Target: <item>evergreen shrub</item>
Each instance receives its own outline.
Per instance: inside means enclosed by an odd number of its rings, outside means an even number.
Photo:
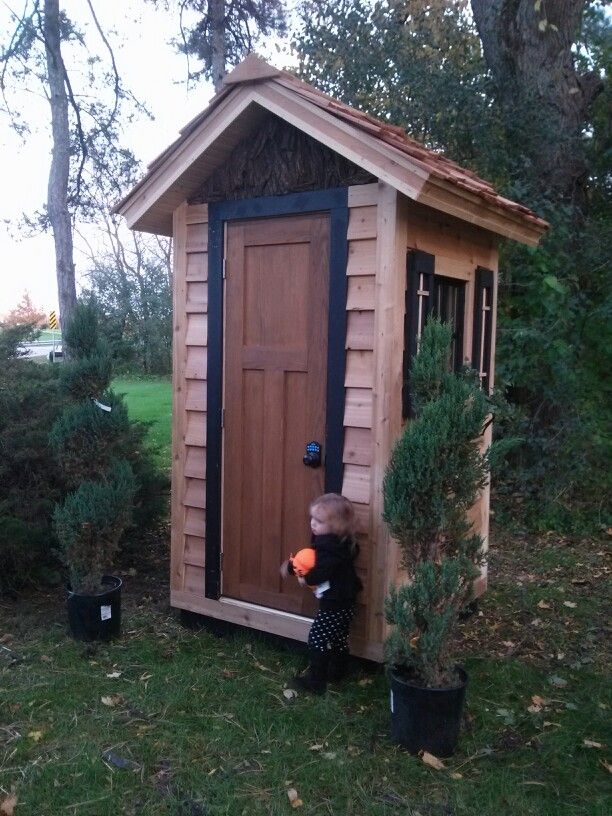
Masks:
[[[65,559],[68,565],[71,587],[78,587],[81,592],[94,594],[101,586],[102,575],[115,556],[124,530],[130,524],[132,507],[136,485],[131,468],[127,462],[122,461],[115,464],[104,477],[102,481],[83,481],[75,491],[68,495],[64,503],[56,507],[53,518],[57,535],[62,544]]]
[[[106,346],[99,334],[96,310],[93,305],[80,303],[64,337],[72,356],[64,365],[61,382],[68,397],[73,401],[54,424],[49,436],[63,471],[66,486],[73,489],[55,509],[53,520],[62,556],[69,570],[72,588],[75,592],[94,593],[102,588],[101,581],[103,572],[110,567],[124,532],[131,524],[134,501],[138,486],[128,457],[140,451],[132,451],[126,443],[131,436],[127,412],[121,398],[108,391],[112,370]]]
[[[21,344],[32,339],[36,333],[32,326],[22,325],[13,327],[0,326],[0,594],[13,593],[32,583],[58,581],[57,563],[53,554],[55,540],[51,523],[53,509],[62,492],[62,480],[57,461],[48,440],[49,428],[63,409],[65,402],[58,388],[58,367],[38,363],[23,356]]]
[[[110,411],[102,410],[91,398],[76,403],[67,408],[55,423],[50,434],[50,441],[64,474],[67,484],[74,487],[84,480],[95,479],[100,473],[108,469],[120,449],[125,455],[131,432],[127,409],[122,399],[110,390],[99,396],[100,404],[110,407]]]
[[[480,388],[474,372],[453,373],[450,369],[451,328],[432,318],[424,328],[419,351],[412,363],[411,386],[415,418],[408,422],[392,453],[383,482],[384,520],[400,547],[402,568],[408,572],[408,582],[390,590],[385,603],[386,620],[393,628],[386,644],[386,661],[415,681],[429,687],[447,686],[453,684],[455,664],[450,654],[450,642],[460,612],[469,600],[482,560],[482,537],[473,533],[467,514],[488,478],[488,452],[481,452],[480,440],[490,408],[488,398]]]

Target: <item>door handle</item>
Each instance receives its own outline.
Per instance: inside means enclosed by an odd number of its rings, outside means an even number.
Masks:
[[[312,468],[317,468],[321,466],[321,445],[315,441],[308,442],[305,447],[305,453],[303,459],[304,466],[305,465]]]

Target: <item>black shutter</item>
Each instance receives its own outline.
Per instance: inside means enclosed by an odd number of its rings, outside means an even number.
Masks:
[[[434,300],[433,294],[435,261],[435,256],[419,250],[410,250],[407,255],[407,281],[405,297],[404,340],[403,375],[402,404],[402,415],[404,419],[412,415],[410,391],[410,371],[412,359],[417,353],[419,336],[432,309]]]
[[[492,358],[491,360],[494,293],[494,271],[477,266],[475,280],[474,315],[472,350],[472,367],[479,372],[482,386],[488,394],[491,389]]]

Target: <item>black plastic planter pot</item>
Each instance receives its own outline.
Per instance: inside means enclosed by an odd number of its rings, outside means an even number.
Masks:
[[[109,587],[105,591],[94,595],[77,593],[69,589],[67,603],[67,607],[70,629],[71,633],[75,639],[86,641],[108,641],[120,635],[121,623],[121,593],[122,581],[117,577],[108,575],[102,577],[102,585]]]
[[[394,741],[414,754],[424,750],[438,757],[448,757],[453,754],[457,746],[468,677],[463,668],[457,667],[457,671],[461,679],[461,684],[450,688],[424,688],[413,684],[394,671],[389,672],[391,692],[392,736]]]

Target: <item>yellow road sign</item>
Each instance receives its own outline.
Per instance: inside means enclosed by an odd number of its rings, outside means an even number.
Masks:
[[[59,328],[59,321],[55,311],[51,311],[49,317],[49,327],[54,330],[58,330]]]

